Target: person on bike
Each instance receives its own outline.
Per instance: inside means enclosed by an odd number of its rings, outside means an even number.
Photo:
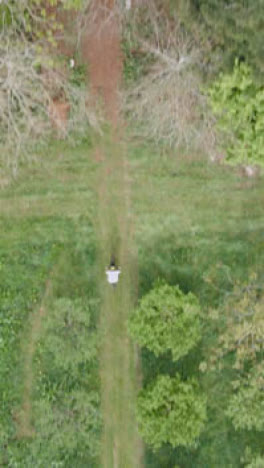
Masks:
[[[109,266],[107,267],[106,268],[107,281],[115,287],[118,282],[120,273],[121,273],[121,269],[120,268],[116,266],[114,258],[112,258]]]

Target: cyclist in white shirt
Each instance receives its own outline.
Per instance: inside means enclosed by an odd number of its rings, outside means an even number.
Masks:
[[[119,277],[120,272],[121,274],[121,269],[115,265],[115,261],[114,258],[112,258],[109,266],[107,267],[106,268],[107,281],[114,286],[118,283]]]

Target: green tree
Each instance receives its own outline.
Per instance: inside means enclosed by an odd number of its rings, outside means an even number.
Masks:
[[[210,361],[213,367],[220,361],[224,364],[224,356],[233,354],[233,367],[239,371],[244,371],[245,366],[253,365],[260,360],[264,347],[264,299],[261,293],[261,287],[258,283],[256,275],[252,274],[249,280],[245,283],[237,283],[220,311],[214,311],[209,314],[213,320],[217,320],[219,335],[218,346],[214,349],[210,351]]]
[[[191,348],[197,343],[201,335],[201,328],[199,316],[200,308],[197,298],[191,293],[185,294],[180,290],[178,286],[174,287],[166,284],[162,284],[157,286],[146,295],[142,299],[139,306],[132,315],[129,321],[129,331],[131,335],[139,345],[144,346],[150,350],[157,356],[169,350],[171,351],[173,360],[177,360],[188,353]]]
[[[246,467],[247,468],[264,468],[264,457],[262,457],[259,455],[252,460],[251,461]]]
[[[259,455],[258,455],[250,461],[250,463],[246,465],[246,468],[264,468],[264,457]]]
[[[247,447],[245,451],[245,453],[241,460],[245,468],[264,468],[264,456],[258,453],[257,454],[253,452],[250,448],[251,447]]]
[[[242,429],[262,431],[264,430],[264,394],[263,390],[264,384],[264,367],[263,364],[256,367],[239,383],[237,392],[231,397],[226,413],[230,418],[236,429]]]
[[[198,383],[194,378],[182,383],[178,374],[173,379],[168,376],[161,375],[145,389],[142,389],[138,397],[137,406],[137,418],[140,432],[145,442],[155,449],[159,449],[163,443],[170,443],[173,447],[182,446],[191,447],[196,445],[197,438],[202,430],[206,419],[206,398],[198,391]]]
[[[263,311],[264,303],[261,283],[253,272],[247,282],[237,282],[232,292],[228,294],[225,304],[219,311],[212,311],[209,315],[216,322],[219,335],[218,346],[214,349],[210,349],[210,367],[214,369],[219,367],[232,368],[233,379],[231,383],[234,390],[227,404],[226,414],[231,420],[236,430],[251,430],[264,431],[264,396],[263,392],[264,382],[264,363],[263,359],[264,339],[264,316]],[[206,369],[206,364],[202,362],[201,370]]]
[[[264,457],[262,457],[259,455],[253,459],[247,466],[246,464],[246,468],[264,468]]]
[[[262,87],[257,85],[254,79],[250,67],[243,63],[236,61],[232,74],[221,74],[219,78],[214,82],[209,91],[209,98],[212,109],[217,118],[217,125],[224,137],[223,145],[226,150],[227,156],[226,161],[231,164],[255,164],[264,165],[264,91]]]

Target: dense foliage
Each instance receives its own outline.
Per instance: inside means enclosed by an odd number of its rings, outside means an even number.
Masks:
[[[174,447],[179,445],[186,446],[193,446],[203,427],[206,419],[206,404],[205,397],[199,393],[198,384],[194,379],[182,382],[178,374],[173,379],[168,376],[161,375],[148,387],[140,392],[138,399],[137,410],[137,416],[139,425],[139,429],[145,441],[155,449],[158,449],[163,443],[169,443]]]
[[[236,429],[242,429],[262,431],[264,430],[264,401],[263,386],[264,380],[263,369],[254,369],[251,373],[240,382],[239,387],[235,394],[231,398],[229,402],[226,414],[230,417]]]
[[[231,420],[236,430],[250,430],[263,431],[264,413],[263,415],[264,404],[263,385],[264,381],[263,368],[263,335],[264,329],[263,300],[262,286],[257,275],[252,273],[247,283],[237,283],[225,302],[219,313],[211,311],[211,318],[218,323],[219,336],[217,347],[211,350],[211,356],[209,357],[210,369],[214,369],[218,366],[228,368],[233,367],[233,379],[232,383],[233,393],[227,404],[226,414]]]
[[[208,61],[219,69],[232,66],[236,56],[244,59],[251,65],[258,75],[262,74],[264,61],[263,48],[263,11],[264,5],[263,0],[197,0],[171,0],[170,5],[175,8],[184,23],[192,33],[196,40],[203,44],[205,48],[211,51]]]
[[[206,419],[206,397],[199,392],[199,382],[195,379],[189,379],[182,381],[179,374],[172,376],[158,374],[139,394],[137,402],[137,418],[141,434],[146,443],[156,450],[165,444],[169,444],[173,447],[182,446],[195,446],[199,435]],[[129,322],[129,332],[135,341],[153,353],[157,357],[164,355],[167,351],[171,352],[173,361],[177,361],[187,355],[200,339],[201,327],[199,316],[200,308],[197,298],[191,293],[185,295],[178,286],[171,286],[161,281],[152,290],[141,299],[139,307],[133,313]]]
[[[188,353],[191,348],[199,341],[201,330],[199,315],[200,310],[198,301],[194,295],[190,293],[186,295],[177,287],[162,284],[157,286],[141,299],[140,304],[131,317],[129,324],[129,332],[136,342],[152,351],[157,357],[170,349],[174,361]]]
[[[240,371],[249,366],[259,362],[262,356],[264,345],[264,339],[263,335],[264,327],[264,305],[261,281],[255,274],[251,274],[247,282],[241,282],[237,281],[233,288],[232,292],[230,292],[223,305],[219,311],[211,311],[210,315],[211,319],[218,322],[219,331],[218,346],[212,352],[210,359],[211,366],[215,365],[217,361],[222,360],[227,355],[232,354],[234,368]]]
[[[264,91],[262,87],[256,84],[251,69],[244,63],[239,63],[236,61],[232,74],[221,74],[209,91],[209,97],[212,109],[218,119],[217,122],[218,126],[222,132],[223,143],[222,148],[227,154],[226,161],[232,164],[257,164],[264,165]]]

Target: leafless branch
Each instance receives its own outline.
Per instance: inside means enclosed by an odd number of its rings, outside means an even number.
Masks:
[[[0,37],[0,146],[6,150],[0,152],[5,160],[4,164],[10,164],[16,169],[19,159],[33,144],[45,141],[54,130],[51,110],[57,101],[67,103],[71,109],[68,125],[60,127],[64,137],[68,136],[73,128],[87,128],[87,124],[99,129],[98,119],[87,101],[87,89],[74,86],[69,81],[66,73],[52,62],[50,57],[43,49],[39,50],[36,44],[14,37],[6,32]],[[58,118],[58,125],[61,123]]]
[[[124,91],[124,108],[128,116],[136,124],[136,134],[155,141],[159,143],[163,142],[172,147],[184,146],[201,148],[210,154],[215,145],[215,134],[212,119],[208,111],[206,100],[201,91],[202,81],[200,71],[201,54],[182,28],[177,18],[171,19],[161,15],[154,2],[151,1],[145,11],[146,28],[138,28],[136,18],[132,35],[136,40],[142,52],[150,57],[152,64],[138,82]]]

